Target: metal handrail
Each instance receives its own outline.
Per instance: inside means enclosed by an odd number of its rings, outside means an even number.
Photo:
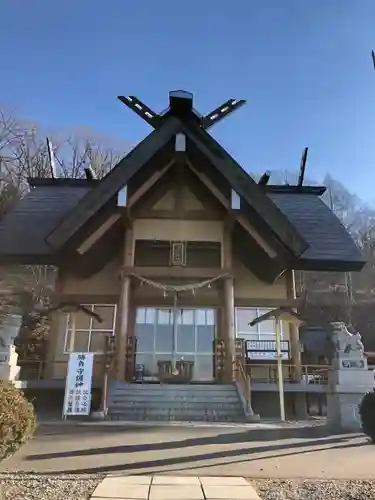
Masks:
[[[299,366],[291,364],[283,364],[283,381],[289,383],[300,383],[324,385],[328,385],[328,374],[332,369],[332,365],[303,365]],[[269,364],[245,364],[244,368],[249,375],[252,382],[274,383],[277,382],[277,363]],[[296,377],[296,373],[300,373],[298,377]]]

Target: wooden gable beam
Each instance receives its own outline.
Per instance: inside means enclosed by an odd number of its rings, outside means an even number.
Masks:
[[[277,258],[277,253],[248,222],[245,217],[240,214],[236,214],[232,212],[235,219],[252,237],[258,244],[271,258]],[[208,177],[204,174],[196,170],[189,160],[187,164],[190,169],[200,180],[213,194],[218,200],[228,211],[231,210],[230,203],[226,198],[216,187]]]
[[[150,125],[155,128],[160,124],[160,120],[158,115],[150,108],[136,97],[134,96],[118,96],[119,100],[133,111]]]
[[[105,222],[80,245],[77,250],[79,254],[83,255],[118,221],[121,217],[121,213],[115,213],[110,216]]]
[[[86,253],[121,217],[121,213],[116,212],[108,217],[108,218],[97,230],[84,240],[82,244],[78,247],[77,251],[82,255]],[[174,162],[175,161],[171,161],[162,169],[156,172],[135,192],[129,198],[123,208],[131,208],[146,192],[150,190],[159,179],[170,169]],[[122,188],[119,192],[123,192],[124,188]]]
[[[245,104],[246,104],[246,100],[229,99],[224,103],[206,115],[202,118],[201,123],[202,128],[206,130],[233,112],[238,109]]]
[[[170,169],[174,163],[174,160],[172,160],[162,169],[156,172],[134,193],[132,195],[129,199],[128,204],[129,207],[133,206],[139,199],[143,196],[164,176],[166,172],[170,170]]]
[[[76,206],[61,223],[61,224],[50,233],[46,239],[48,244],[56,249],[61,247],[67,243],[84,225],[87,221],[97,213],[110,199],[116,195],[120,188],[128,183],[130,179],[160,151],[181,129],[181,121],[173,117],[171,117],[159,127],[151,133],[142,141],[126,156],[116,165],[114,169],[80,200]]]
[[[205,158],[227,181],[279,238],[285,247],[289,249],[296,257],[302,255],[309,246],[297,230],[288,219],[262,190],[257,184],[215,139],[211,136],[206,131],[192,123],[182,125],[188,140],[187,146],[188,152],[195,154],[194,150]]]

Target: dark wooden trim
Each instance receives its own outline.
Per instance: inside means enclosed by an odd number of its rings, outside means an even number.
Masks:
[[[122,272],[127,275],[133,274],[148,278],[167,278],[174,279],[178,278],[183,279],[200,279],[198,280],[212,279],[222,275],[225,273],[232,275],[232,270],[227,270],[219,268],[194,268],[173,266],[167,267],[141,267],[123,266]]]
[[[281,299],[259,298],[244,298],[236,297],[235,293],[235,307],[274,307],[276,308],[281,306],[288,307],[296,307],[300,303],[298,299],[294,300],[290,299]]]
[[[259,187],[256,183],[228,153],[213,137],[193,123],[185,124],[184,122],[183,129],[187,137],[187,151],[195,150],[206,158],[228,182],[236,191],[270,228],[280,239],[286,247],[290,249],[298,258],[308,247],[307,243],[289,221],[276,206]]]
[[[124,212],[123,214],[119,212],[112,213],[102,224],[98,224],[98,227],[87,236],[81,243],[77,248],[78,253],[83,256],[85,254],[116,224],[120,219],[122,217],[126,218],[126,214]]]
[[[44,186],[55,186],[55,187],[59,186],[82,187],[92,187],[98,184],[101,181],[97,179],[92,179],[80,178],[76,179],[70,178],[48,178],[32,177],[28,177],[27,181],[31,187]]]
[[[166,195],[169,191],[173,190],[174,186],[174,177],[171,171],[169,176],[164,176],[158,180],[152,188],[141,198],[137,202],[132,209],[132,215],[134,219],[139,218],[145,218],[145,214],[149,214],[156,211],[152,209],[156,203]]]
[[[120,294],[112,295],[88,294],[63,294],[64,299],[73,301],[80,304],[114,304],[118,305]]]
[[[267,184],[266,186],[259,186],[267,193],[281,193],[304,194],[313,194],[319,196],[323,195],[327,188],[324,186],[304,186],[282,185],[271,185]]]
[[[118,99],[130,109],[150,125],[155,128],[159,127],[161,123],[160,118],[155,112],[136,97],[134,96],[129,96],[130,100],[124,96],[118,96]]]
[[[366,263],[366,260],[358,261],[344,261],[334,260],[312,259],[299,259],[292,265],[295,270],[323,271],[342,272],[349,272],[351,271],[355,272],[361,271]]]
[[[226,212],[224,208],[218,203],[211,192],[197,181],[195,177],[185,166],[179,165],[174,165],[170,170],[167,175],[165,175],[139,200],[132,210],[132,214],[133,218],[154,218],[180,220],[180,219],[189,220],[222,220]],[[180,203],[182,199],[177,193],[177,187],[179,192],[183,187],[187,187],[191,192],[202,204],[204,208],[201,210],[190,210],[184,211]],[[175,193],[175,210],[155,210],[153,208],[158,201],[170,191]]]
[[[124,219],[119,219],[105,234],[105,235],[96,242],[85,254],[81,255],[73,249],[64,253],[61,263],[61,267],[70,271],[76,276],[85,279],[101,271],[109,261],[114,260],[118,257],[119,250],[121,249],[123,244],[124,224]]]
[[[193,307],[198,308],[203,307],[222,308],[222,300],[218,293],[216,297],[194,296],[190,294],[182,294],[178,303],[180,307]],[[173,299],[171,294],[165,297],[161,294],[156,297],[140,297],[133,293],[132,300],[133,307],[153,307],[157,308],[168,307],[173,307]]]
[[[198,220],[217,221],[221,221],[222,217],[218,214],[210,213],[210,211],[202,210],[190,210],[183,213],[183,219],[188,221],[189,220]],[[161,219],[180,220],[180,216],[177,216],[175,212],[166,210],[152,210],[148,211],[143,211],[140,213],[138,213],[136,218],[141,219]]]
[[[177,220],[182,218],[185,220],[222,220],[227,212],[208,189],[193,175],[191,171],[184,166],[174,166],[168,175],[159,180],[157,185],[139,201],[132,212],[134,218],[149,218],[172,219]],[[178,185],[179,191],[183,186],[188,188],[191,192],[202,204],[204,208],[201,210],[190,210],[184,211],[182,206],[177,206],[177,201],[181,201],[181,196],[178,196],[176,190]],[[174,210],[155,210],[153,208],[158,201],[170,191],[175,191],[175,203],[176,205]]]
[[[185,172],[186,184],[189,189],[193,195],[197,198],[204,207],[205,213],[217,214],[221,220],[228,216],[228,211],[217,199],[213,192],[206,187],[195,175],[190,168],[185,168]]]
[[[53,230],[47,238],[48,243],[55,248],[59,248],[64,244],[98,211],[115,195],[121,186],[126,184],[137,172],[151,160],[155,160],[155,155],[160,152],[162,148],[166,146],[180,129],[182,124],[178,119],[171,117],[160,127],[152,132],[131,151],[128,155],[124,157],[106,177],[98,184],[94,190],[90,190],[80,201],[72,211],[61,223],[58,227]]]
[[[162,169],[156,169],[152,174],[148,176],[146,180],[142,183],[135,189],[134,183],[129,185],[129,189],[133,188],[133,193],[129,196],[128,205],[130,207],[134,206],[142,199],[147,199],[147,193],[160,183],[161,179],[166,177],[167,173],[173,170],[173,161],[169,161]]]
[[[273,233],[263,220],[256,220],[260,217],[251,212],[250,208],[242,203],[242,210],[231,210],[229,198],[230,196],[230,189],[224,190],[217,185],[215,181],[220,176],[217,171],[208,173],[207,162],[204,166],[204,171],[199,171],[188,161],[188,166],[192,174],[196,180],[198,178],[200,183],[212,194],[225,212],[227,217],[232,217],[234,221],[238,222],[250,237],[253,240],[272,258],[279,257],[287,262],[292,258],[291,254]],[[228,191],[224,195],[224,191]]]
[[[271,259],[265,251],[254,241],[243,227],[236,223],[232,232],[233,248],[234,253],[255,276],[262,281],[272,284],[280,275],[284,271],[286,267],[285,263],[282,259],[278,257]]]
[[[183,197],[183,191],[186,180],[186,176],[185,172],[184,165],[178,163],[174,171],[175,175],[174,190],[174,211],[178,219],[183,220],[184,216]]]
[[[4,254],[0,254],[0,265],[50,265],[57,266],[60,264],[60,260],[59,256],[55,253],[49,254],[20,254],[14,255]]]

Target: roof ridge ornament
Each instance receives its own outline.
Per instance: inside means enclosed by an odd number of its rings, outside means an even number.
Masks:
[[[305,147],[302,154],[300,166],[298,181],[298,187],[302,187],[303,185],[304,178],[306,165],[308,152],[308,147]]]
[[[190,119],[194,119],[199,122],[200,126],[205,130],[211,127],[239,108],[246,104],[246,100],[232,98],[226,101],[212,111],[205,115],[200,114],[193,106],[193,93],[183,90],[174,90],[169,92],[169,107],[158,114],[136,97],[134,96],[118,96],[119,100],[133,111],[155,129],[160,126],[166,116],[172,114],[186,120]]]

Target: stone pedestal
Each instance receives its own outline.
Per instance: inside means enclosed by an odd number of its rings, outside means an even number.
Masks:
[[[344,323],[333,323],[333,338],[335,350],[333,360],[333,369],[330,374],[327,396],[327,420],[329,425],[336,430],[351,431],[361,431],[361,426],[358,409],[363,396],[374,388],[375,384],[374,371],[368,370],[367,361],[364,355],[361,337],[358,333],[354,335],[349,332]]]
[[[306,394],[304,393],[300,393],[296,392],[294,395],[295,415],[294,415],[297,420],[307,420],[309,416],[308,414],[307,407],[307,401]]]
[[[20,369],[17,365],[18,359],[18,354],[16,353],[16,349],[14,345],[14,341],[18,334],[22,319],[19,315],[8,315],[4,320],[4,321],[0,328],[0,380],[14,381],[18,380]]]

